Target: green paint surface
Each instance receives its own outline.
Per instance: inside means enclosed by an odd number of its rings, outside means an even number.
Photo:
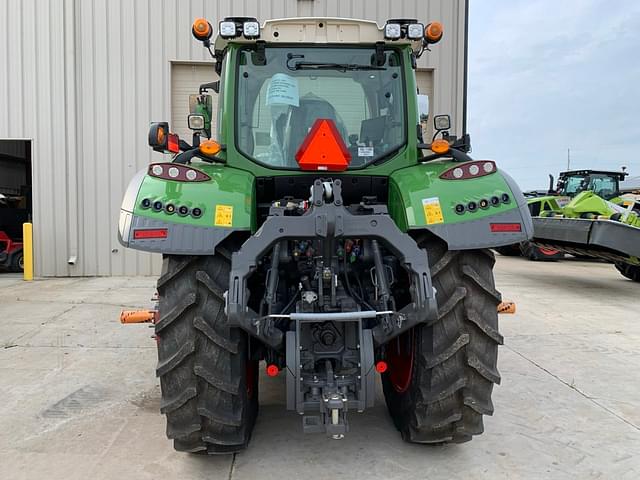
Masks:
[[[443,220],[440,224],[452,224],[485,218],[517,208],[515,198],[507,183],[499,172],[471,179],[459,180],[444,180],[438,177],[444,172],[461,164],[456,162],[443,160],[416,165],[396,171],[390,176],[390,199],[389,206],[391,214],[401,229],[408,229],[429,226],[422,201],[433,203],[437,200],[441,208]],[[483,199],[489,200],[493,196],[501,197],[503,193],[508,193],[512,200],[495,207],[490,205],[487,209],[478,208],[475,212],[455,213],[455,206],[459,204],[467,205],[471,201],[478,203]]]
[[[215,214],[217,205],[232,207],[233,213],[231,229],[250,229],[253,225],[252,220],[255,216],[253,204],[254,177],[247,172],[221,165],[213,165],[202,163],[195,163],[191,166],[208,174],[212,180],[205,182],[180,182],[161,179],[146,175],[137,196],[134,212],[137,215],[175,223],[205,227],[220,226],[215,224]],[[176,213],[169,215],[163,211],[155,212],[151,208],[145,209],[141,207],[141,203],[146,197],[153,202],[160,201],[165,205],[171,203],[177,207],[184,205],[191,209],[197,207],[203,211],[202,217],[196,219],[190,215],[183,217]]]

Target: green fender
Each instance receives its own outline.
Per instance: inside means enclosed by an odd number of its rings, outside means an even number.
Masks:
[[[254,176],[248,172],[226,166],[197,163],[190,168],[202,171],[209,176],[210,180],[199,182],[189,182],[169,180],[150,176],[147,170],[140,171],[131,181],[125,195],[121,209],[119,227],[119,240],[124,246],[141,250],[166,253],[203,255],[212,254],[216,246],[234,231],[252,231],[255,227],[255,208],[252,195],[254,188]],[[157,230],[166,230],[166,238],[136,238],[135,230]],[[189,213],[183,215],[179,213],[180,207],[186,207]],[[153,208],[155,204],[162,205],[162,209]],[[174,211],[167,210],[167,205],[173,206]]]
[[[496,247],[516,243],[530,239],[533,233],[533,228],[526,200],[516,183],[505,173],[499,170],[487,175],[461,180],[446,180],[439,177],[444,171],[461,164],[450,161],[434,161],[395,171],[390,177],[389,206],[390,212],[399,227],[404,231],[421,230],[428,230],[444,240],[452,250]],[[465,207],[463,213],[455,210],[460,204]],[[474,203],[477,208],[472,209],[467,208]]]

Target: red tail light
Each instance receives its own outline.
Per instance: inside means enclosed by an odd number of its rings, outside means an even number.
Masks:
[[[269,377],[273,377],[277,376],[279,372],[279,368],[275,365],[273,364],[267,365],[266,372]]]
[[[164,179],[185,182],[202,182],[211,180],[211,177],[205,173],[201,171],[188,166],[176,163],[154,163],[149,165],[148,174],[151,176]]]
[[[484,160],[486,161],[477,161],[461,163],[456,166],[449,169],[440,175],[440,178],[446,180],[461,180],[480,177],[495,173],[497,170],[496,162]]]
[[[177,134],[173,133],[169,133],[167,137],[167,149],[172,153],[179,153],[180,150],[179,145],[179,137]]]
[[[168,229],[138,229],[133,232],[134,239],[164,239],[168,238]]]
[[[491,223],[490,228],[492,233],[516,233],[522,231],[522,225],[519,223]]]

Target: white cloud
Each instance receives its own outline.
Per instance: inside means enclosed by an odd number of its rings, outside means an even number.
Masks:
[[[632,174],[640,175],[640,164],[637,153],[640,147],[640,63],[637,50],[640,45],[640,2],[630,1],[577,0],[560,2],[547,0],[506,2],[495,0],[476,0],[471,2],[469,82],[469,127],[476,157],[495,158],[525,189],[545,187],[547,172],[556,173],[566,167],[567,147],[572,149],[572,167],[617,168],[625,164]]]

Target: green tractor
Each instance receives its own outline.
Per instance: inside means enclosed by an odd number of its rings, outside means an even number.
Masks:
[[[562,171],[555,186],[553,175],[549,175],[550,181],[548,191],[535,191],[525,192],[532,217],[548,215],[552,212],[558,213],[577,196],[585,192],[590,197],[596,196],[619,205],[628,204],[628,200],[624,198],[620,190],[620,184],[628,173],[615,171],[585,170]],[[554,248],[547,248],[528,241],[523,243],[497,248],[498,252],[506,256],[516,256],[521,255],[531,260],[556,260],[564,258],[565,252]],[[582,197],[576,201],[581,201]]]
[[[374,22],[348,19],[296,18],[259,23],[254,18],[225,18],[214,41],[209,21],[197,19],[191,32],[212,53],[221,82],[204,85],[193,102],[188,124],[195,133],[190,144],[171,132],[167,123],[152,123],[148,141],[155,150],[175,154],[171,160],[151,164],[131,181],[122,205],[118,236],[125,247],[163,254],[163,269],[157,285],[160,304],[154,320],[159,360],[157,368],[162,393],[161,412],[166,415],[168,435],[177,450],[215,454],[237,451],[247,447],[258,411],[258,366],[263,360],[268,378],[281,374],[286,380],[286,407],[302,416],[303,430],[341,439],[349,429],[349,412],[362,412],[374,404],[376,376],[380,374],[389,413],[405,441],[423,443],[464,442],[483,432],[483,416],[493,414],[492,389],[501,380],[497,369],[499,293],[494,286],[492,248],[528,240],[533,229],[525,198],[513,180],[492,161],[469,158],[469,137],[451,135],[448,115],[434,117],[436,134],[428,145],[422,138],[415,76],[416,58],[442,37],[442,26],[436,22],[425,25],[414,20],[391,20],[381,28]],[[205,92],[210,88],[219,94],[217,132],[208,131],[213,113]]]
[[[625,180],[626,172],[582,170],[562,173],[558,183],[557,195],[536,197],[528,202],[534,219],[534,241],[529,243],[541,249],[552,249],[582,257],[595,257],[613,262],[622,275],[634,281],[640,281],[640,204],[636,196],[620,192],[620,181]]]

